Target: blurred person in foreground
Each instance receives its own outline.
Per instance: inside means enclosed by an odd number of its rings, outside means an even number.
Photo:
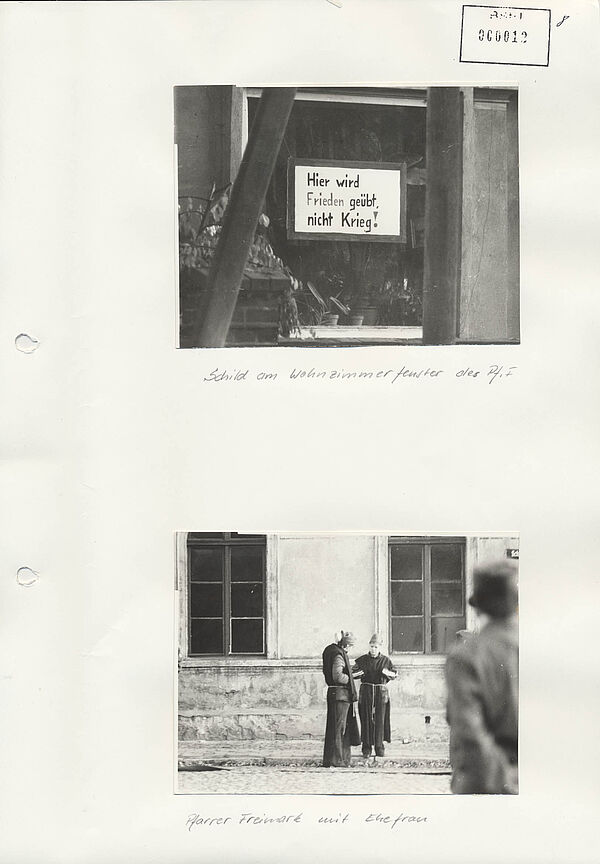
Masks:
[[[324,768],[349,767],[351,759],[351,746],[357,746],[361,743],[356,714],[357,693],[347,649],[355,643],[354,634],[343,630],[335,634],[335,642],[327,646],[323,652],[323,672],[327,685],[327,716],[323,760]]]
[[[358,705],[361,730],[362,754],[366,764],[370,757],[374,747],[375,753],[373,762],[375,766],[377,757],[385,756],[385,742],[391,742],[390,719],[390,701],[387,683],[396,677],[397,671],[390,658],[381,653],[382,638],[374,633],[370,640],[368,653],[356,658],[353,674],[361,680]]]
[[[518,594],[516,568],[511,562],[502,560],[476,568],[474,572],[474,590],[469,602],[484,620],[481,630],[460,641],[450,652],[446,662],[447,702],[447,719],[450,726],[450,759],[452,770],[451,791],[456,794],[518,794]]]

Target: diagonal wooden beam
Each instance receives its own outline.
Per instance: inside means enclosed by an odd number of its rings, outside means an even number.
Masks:
[[[213,263],[208,278],[208,304],[204,317],[200,312],[196,319],[194,344],[199,347],[223,347],[230,327],[249,252],[275,163],[294,101],[295,88],[267,88],[263,92],[225,215]]]

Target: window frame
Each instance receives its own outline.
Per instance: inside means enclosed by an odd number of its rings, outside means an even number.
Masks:
[[[463,630],[467,625],[467,604],[466,600],[467,584],[466,560],[467,556],[467,538],[455,536],[417,536],[413,537],[389,536],[387,546],[387,576],[389,597],[388,610],[389,641],[391,654],[403,657],[413,656],[445,657],[448,652],[432,651],[432,618],[440,617],[445,618],[454,617],[463,622]],[[431,547],[442,545],[456,545],[460,547],[461,561],[460,567],[461,579],[461,615],[432,615],[431,608],[432,585],[431,576]],[[406,615],[400,616],[392,614],[392,583],[399,580],[392,580],[392,550],[393,546],[418,546],[422,547],[421,564],[422,582],[422,613],[418,615]],[[400,650],[393,645],[393,622],[395,618],[414,618],[423,620],[423,650],[419,651]]]
[[[239,535],[235,532],[215,532],[215,537],[205,532],[188,532],[186,539],[186,608],[187,612],[186,657],[194,660],[254,657],[265,657],[267,652],[267,535]],[[192,580],[191,553],[194,548],[216,548],[224,550],[222,568],[222,598],[223,602],[222,613],[222,636],[221,651],[217,653],[192,652],[192,620],[203,620],[202,616],[192,616],[192,583],[197,580]],[[261,548],[262,616],[232,616],[231,590],[233,584],[258,584],[255,579],[250,583],[231,579],[231,549],[249,547]],[[262,651],[232,652],[232,620],[260,620],[262,624]]]
[[[374,86],[376,87],[301,87],[296,90],[295,101],[377,106],[384,108],[395,107],[421,108],[427,111],[427,88],[389,88]],[[371,327],[363,325],[359,328],[341,325],[335,328],[319,326],[302,326],[300,330],[302,335],[300,342],[294,339],[286,340],[290,344],[300,344],[309,338],[315,343],[327,341],[334,344],[345,343],[348,338],[353,342],[367,344],[385,343],[394,344],[419,344],[423,337],[423,325],[384,325]],[[248,140],[249,128],[248,114],[248,99],[260,99],[264,87],[244,87],[239,89],[241,94],[241,121],[240,162]],[[408,230],[406,213],[404,219],[404,233]],[[407,177],[405,185],[412,185],[413,181]],[[345,242],[354,239],[344,236]]]

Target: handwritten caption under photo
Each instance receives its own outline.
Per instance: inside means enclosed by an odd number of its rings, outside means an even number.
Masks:
[[[405,825],[425,823],[429,820],[427,816],[398,813],[393,815],[381,813],[370,813],[366,816],[340,812],[335,815],[329,816],[312,814],[307,816],[302,812],[274,815],[249,811],[241,813],[235,816],[226,816],[204,815],[197,813],[193,813],[188,816],[186,822],[186,827],[188,831],[199,828],[215,828],[219,826],[245,825],[250,826],[263,826],[289,824],[295,825],[308,823],[320,825],[346,825],[352,823],[369,824],[387,828],[392,830]]]
[[[460,380],[477,380],[492,384],[510,378],[515,378],[518,367],[498,364],[490,364],[481,368],[466,366],[453,369],[447,369],[430,367],[412,368],[404,366],[394,369],[356,370],[332,369],[323,369],[315,367],[294,367],[286,372],[267,370],[252,370],[248,368],[224,368],[216,367],[203,377],[203,382],[215,384],[247,382],[251,380],[272,382],[280,380],[303,381],[312,380],[375,381],[380,380],[393,385],[408,380],[430,380],[454,378]]]

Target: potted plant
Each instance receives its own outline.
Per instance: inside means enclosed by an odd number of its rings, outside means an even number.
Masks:
[[[330,296],[326,301],[311,281],[307,281],[306,286],[312,296],[316,301],[315,312],[315,326],[337,326],[340,314],[346,316],[350,316],[350,308],[340,301],[338,296]]]
[[[356,327],[362,326],[364,322],[364,313],[360,312],[354,314],[350,314],[348,321],[348,325]]]
[[[182,303],[184,310],[181,316],[189,331],[189,318],[199,304],[207,300],[204,294],[209,269],[213,261],[222,227],[223,218],[229,201],[230,184],[219,190],[213,182],[208,198],[187,197],[179,201],[179,240],[180,290],[185,299]],[[254,238],[249,250],[245,273],[263,272],[286,277],[290,280],[279,298],[279,332],[285,337],[300,335],[300,324],[295,294],[301,285],[293,276],[290,270],[274,252],[267,233],[270,223],[268,216],[262,212],[259,218]],[[272,308],[273,315],[277,315],[277,308]],[[199,207],[195,201],[203,202]]]
[[[400,324],[409,326],[419,325],[422,320],[422,292],[406,276],[399,280],[386,280],[380,291],[382,302],[380,308],[380,319],[382,324],[389,325]]]
[[[355,307],[355,311],[358,316],[362,317],[362,322],[363,326],[373,326],[377,324],[379,315],[379,307],[372,301],[370,293],[364,292],[360,303]]]

